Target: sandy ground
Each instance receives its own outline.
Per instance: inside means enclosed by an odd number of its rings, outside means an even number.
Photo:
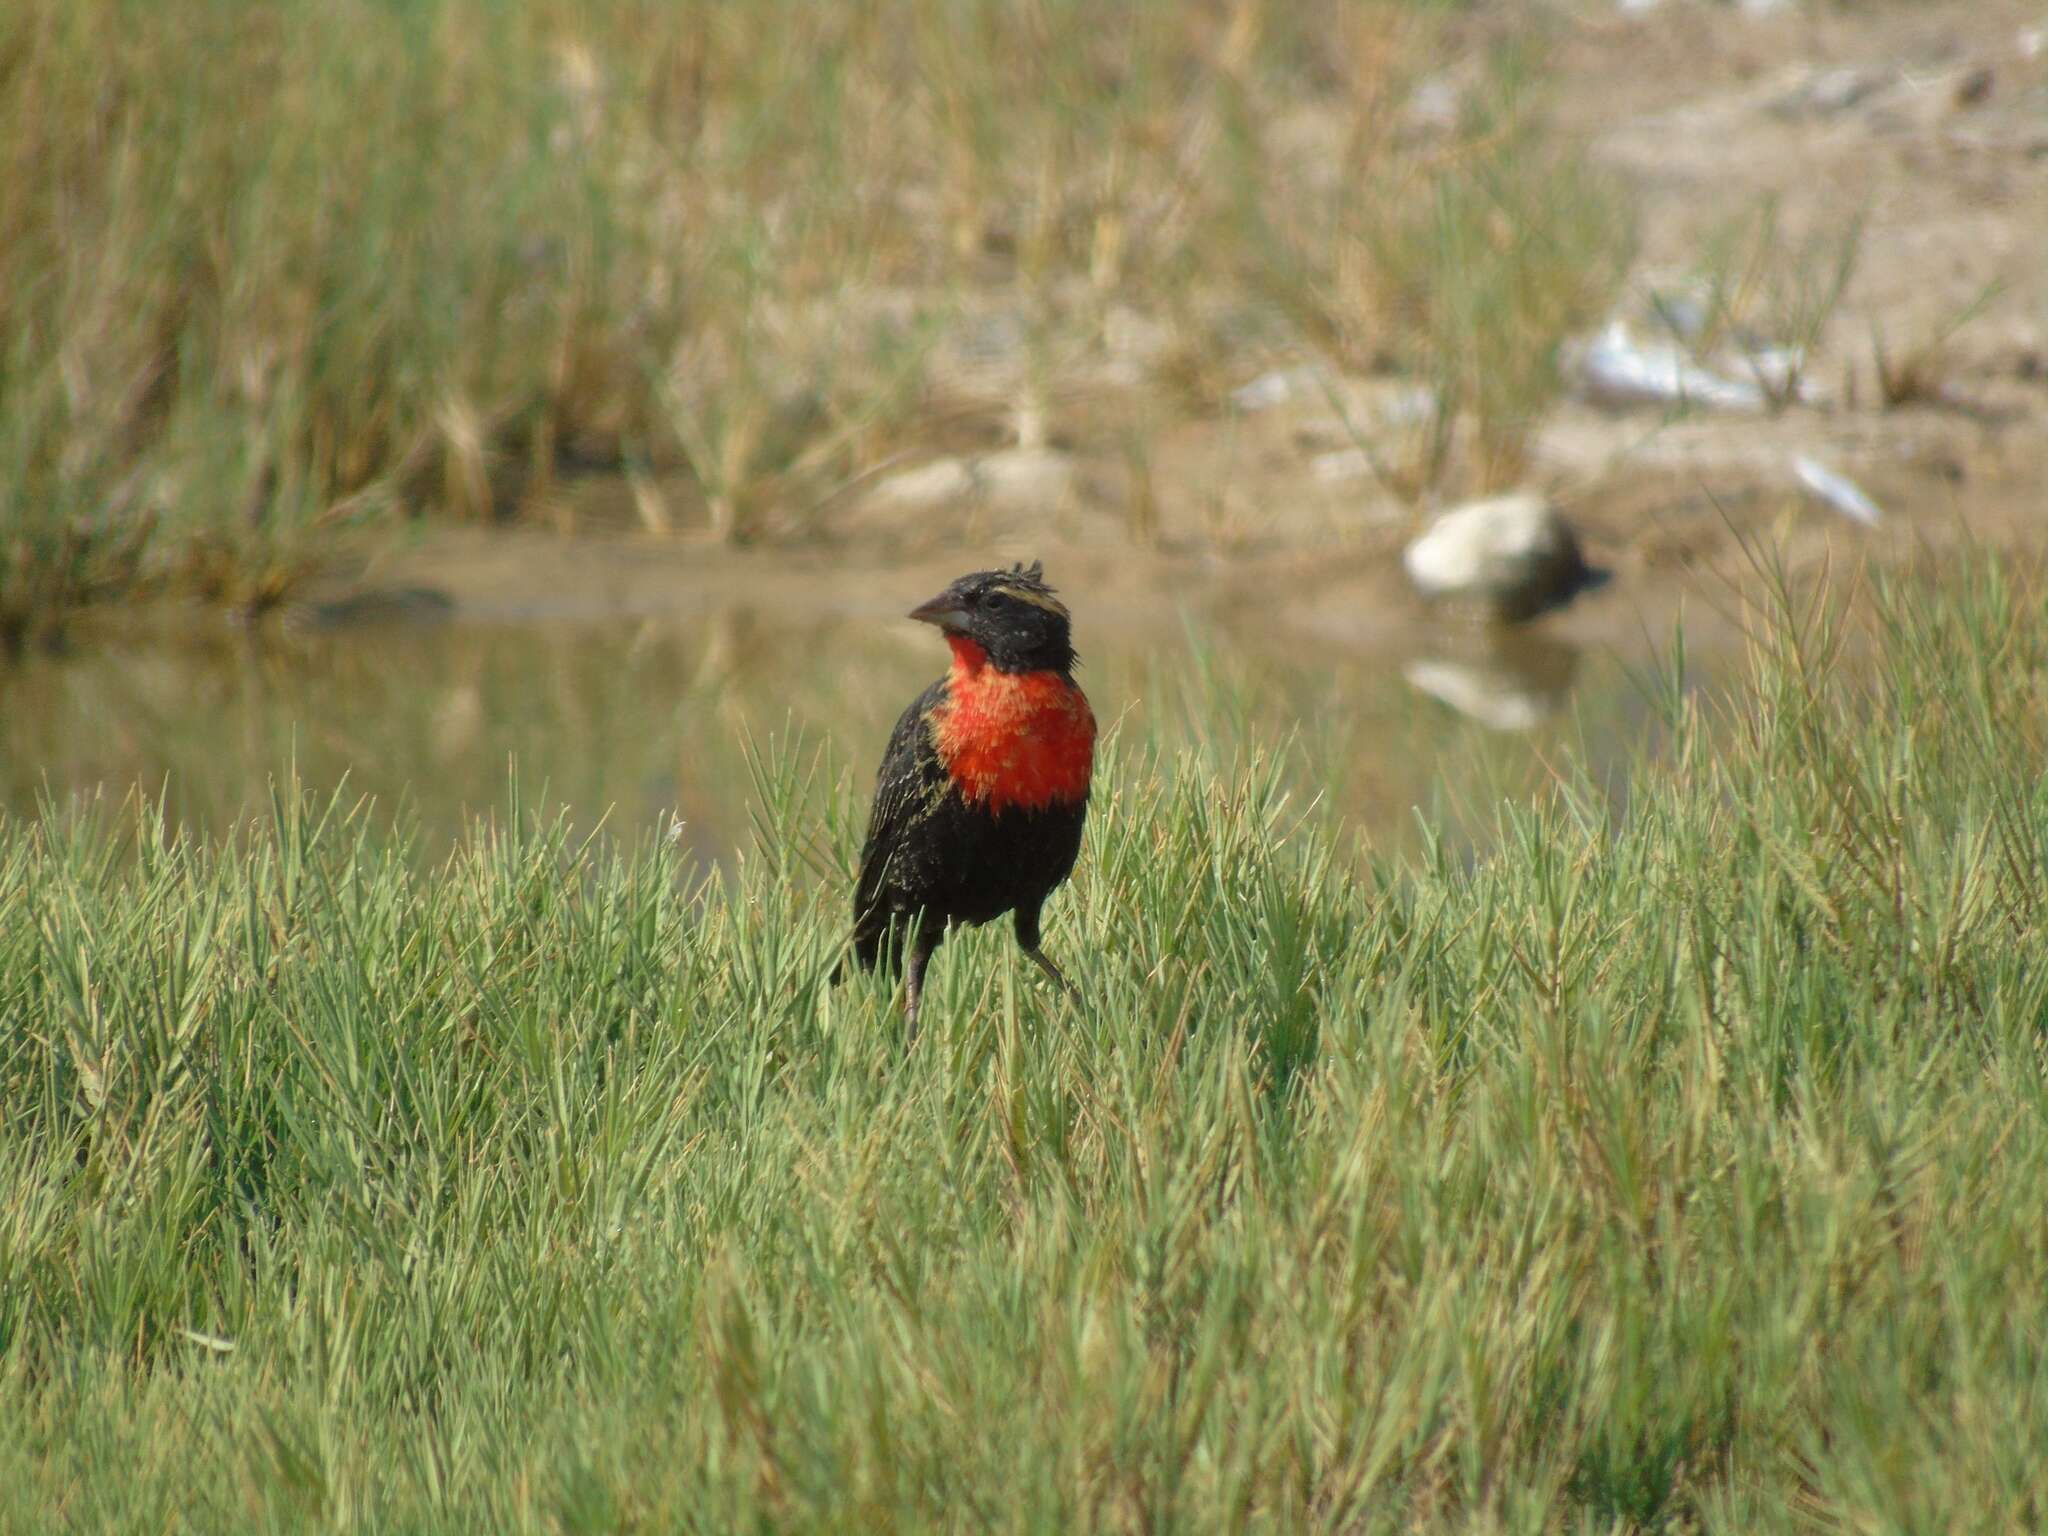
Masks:
[[[1682,293],[1715,239],[1774,205],[1781,233],[1772,281],[1786,284],[1857,227],[1854,271],[1805,365],[1807,400],[1773,412],[1613,409],[1569,398],[1537,430],[1529,483],[1552,494],[1612,581],[1540,624],[1575,643],[1628,645],[1685,612],[1696,635],[1730,609],[1729,588],[1761,556],[1801,573],[1907,559],[1937,564],[1958,540],[2035,548],[2048,496],[2048,7],[1994,0],[1798,7],[1758,16],[1705,0],[1671,0],[1635,14],[1590,2],[1571,11],[1553,56],[1562,128],[1634,188],[1641,250],[1618,315],[1646,337],[1660,314],[1649,295]],[[1398,549],[1433,513],[1384,492],[1354,450],[1356,424],[1399,404],[1398,382],[1308,376],[1264,361],[1247,367],[1238,406],[1172,416],[1109,383],[1051,406],[1041,442],[982,446],[894,467],[823,509],[824,540],[726,551],[685,535],[633,535],[632,488],[597,476],[513,531],[430,533],[384,551],[315,594],[312,612],[335,620],[408,611],[504,618],[686,610],[733,598],[892,615],[961,568],[994,558],[1035,557],[1103,623],[1142,625],[1192,607],[1298,629],[1327,643],[1366,648],[1396,640],[1425,619],[1399,572]],[[1801,454],[1857,483],[1885,514],[1875,529],[1856,524],[1799,487],[1792,464]],[[1911,403],[1886,404],[1876,362],[1879,337],[1894,359],[1920,349],[1937,359]],[[1147,477],[1131,472],[1130,421],[1143,422]],[[435,594],[388,605],[356,600],[376,592]]]

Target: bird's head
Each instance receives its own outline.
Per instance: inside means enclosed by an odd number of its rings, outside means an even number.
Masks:
[[[963,576],[909,614],[912,619],[935,625],[945,634],[958,659],[971,667],[985,663],[1005,672],[1070,671],[1076,658],[1071,644],[1069,612],[1044,581],[1040,562],[1027,567],[978,572]]]

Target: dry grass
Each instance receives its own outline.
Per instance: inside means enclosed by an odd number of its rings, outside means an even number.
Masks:
[[[808,535],[803,509],[967,411],[1029,439],[1110,348],[1115,317],[1136,312],[1164,332],[1143,387],[1245,375],[1260,346],[1315,347],[1413,373],[1437,390],[1440,438],[1471,428],[1467,463],[1432,448],[1407,478],[1512,479],[1522,433],[1549,393],[1556,337],[1605,297],[1626,234],[1613,197],[1545,136],[1523,72],[1491,62],[1458,123],[1417,131],[1402,108],[1450,25],[1414,4],[1015,0],[821,6],[410,0],[405,4],[132,7],[107,0],[23,0],[0,20],[0,607],[15,624],[110,588],[191,576],[221,601],[263,607],[346,526],[422,510],[478,520],[546,508],[560,479],[597,465],[631,472],[643,523],[731,540]],[[944,366],[994,313],[1012,336],[981,371]]]

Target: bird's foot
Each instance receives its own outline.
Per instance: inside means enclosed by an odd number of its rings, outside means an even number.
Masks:
[[[1041,949],[1030,948],[1023,951],[1070,1000],[1078,1001],[1080,997],[1079,991]]]

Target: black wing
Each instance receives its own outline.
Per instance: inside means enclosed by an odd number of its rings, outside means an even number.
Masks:
[[[929,716],[946,698],[946,681],[936,680],[906,709],[894,727],[880,764],[854,899],[855,954],[863,966],[873,967],[889,920],[890,875],[913,827],[944,789],[944,771],[931,735]]]

